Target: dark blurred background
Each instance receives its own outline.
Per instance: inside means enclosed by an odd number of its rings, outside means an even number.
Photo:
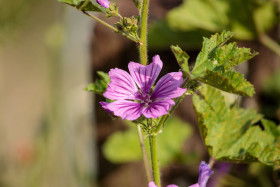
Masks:
[[[137,46],[124,37],[116,34],[82,14],[72,7],[59,3],[55,0],[21,0],[7,1],[1,0],[0,5],[0,154],[0,187],[38,187],[51,186],[55,187],[98,186],[104,187],[147,186],[146,178],[139,151],[137,135],[134,125],[111,117],[99,106],[98,102],[105,99],[82,90],[96,79],[96,71],[108,72],[112,68],[118,67],[127,70],[127,64],[131,61],[138,62]],[[160,55],[164,65],[161,75],[171,71],[178,71],[179,68],[169,46],[176,43],[189,53],[192,66],[200,50],[203,38],[224,30],[234,31],[235,37],[231,40],[237,42],[239,46],[245,46],[259,52],[258,56],[238,67],[238,71],[242,72],[255,87],[256,93],[253,98],[243,98],[240,103],[242,107],[255,109],[267,118],[280,124],[280,0],[275,0],[151,0],[150,13],[149,52],[149,61],[156,54]],[[200,161],[209,159],[196,125],[196,117],[193,110],[191,96],[187,96],[176,110],[176,117],[167,124],[160,143],[162,177],[164,185],[175,183],[181,186],[187,186],[196,182],[198,177],[198,168]],[[215,173],[208,186],[229,187],[241,187],[245,186],[270,187],[279,185],[272,168],[256,163],[246,165],[242,164],[218,163],[214,166]],[[139,14],[130,0],[117,0],[121,15],[130,16]],[[232,102],[237,98],[231,94],[225,94],[228,102]],[[111,18],[107,20],[112,24],[118,20]],[[95,14],[103,19],[103,15]]]

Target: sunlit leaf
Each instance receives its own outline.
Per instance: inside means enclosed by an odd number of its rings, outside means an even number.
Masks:
[[[198,78],[200,81],[227,92],[234,93],[243,96],[250,96],[250,97],[255,93],[253,85],[245,79],[243,75],[237,72],[231,71],[226,71],[218,70],[214,71],[206,70],[205,73]]]
[[[246,110],[238,108],[235,106],[231,107],[227,105],[221,92],[214,88],[206,85],[201,89],[202,99],[197,94],[193,98],[193,103],[197,115],[200,131],[210,155],[218,160],[224,161],[241,162],[250,162],[259,161],[267,165],[271,165],[280,160],[280,150],[279,133],[274,123],[266,120],[262,120],[262,115],[258,114],[254,111],[250,109]],[[263,125],[264,129],[261,129],[257,124],[258,121]]]
[[[218,34],[213,35],[211,38],[204,38],[203,47],[196,60],[195,66],[192,71],[192,78],[200,81],[220,89],[224,91],[237,94],[244,96],[252,96],[254,93],[254,87],[239,73],[234,71],[232,68],[248,60],[258,54],[256,52],[252,52],[247,48],[241,48],[237,47],[236,43],[231,43],[227,44],[228,40],[232,37],[232,33],[224,31],[220,35]]]

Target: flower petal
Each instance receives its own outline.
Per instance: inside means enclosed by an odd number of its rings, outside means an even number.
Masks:
[[[187,90],[179,87],[181,85],[183,80],[182,73],[183,72],[171,72],[173,73],[169,73],[164,76],[158,81],[152,94],[151,99],[162,98],[175,98],[181,96]]]
[[[170,107],[176,103],[171,99],[165,99],[163,100],[157,100],[148,105],[147,107],[143,109],[142,114],[147,118],[156,118],[169,113],[167,112],[172,108]]]
[[[157,187],[157,185],[154,185],[156,184],[152,181],[150,182],[149,183],[149,187]]]
[[[137,103],[130,101],[122,100],[118,100],[111,103],[107,104],[105,109],[107,108],[108,110],[113,112],[115,116],[118,116],[122,118],[123,119],[131,120],[131,121],[135,120],[141,116],[142,106],[144,104]]]
[[[206,187],[206,185],[208,181],[208,180],[210,177],[210,176],[215,172],[211,170],[208,164],[203,161],[202,161],[199,167],[199,179],[198,181],[199,187]]]
[[[153,57],[153,62],[150,64],[146,66],[134,62],[130,62],[128,66],[130,74],[141,90],[145,93],[149,93],[149,92],[151,88],[158,76],[161,70],[163,65],[159,55],[157,55]]]
[[[100,5],[105,8],[109,8],[110,4],[111,3],[107,0],[96,0],[96,2]]]
[[[177,185],[171,184],[171,185],[166,186],[168,187],[179,187]]]
[[[104,96],[105,97],[112,100],[127,99],[135,99],[135,95],[138,91],[138,89],[135,83],[130,75],[126,71],[116,68],[110,70],[109,75],[111,79],[111,83],[109,84],[108,85],[106,92],[103,94]]]
[[[110,110],[109,110],[107,106],[109,103],[101,101],[101,102],[98,103],[103,107],[103,109],[109,113],[114,113]]]

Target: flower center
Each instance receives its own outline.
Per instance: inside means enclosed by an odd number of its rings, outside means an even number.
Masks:
[[[146,104],[149,104],[151,102],[150,97],[150,95],[148,94],[143,94],[142,97],[142,102]]]
[[[137,95],[137,99],[139,100],[136,100],[140,103],[144,103],[144,107],[146,107],[153,101],[149,98],[151,98],[151,95],[148,93],[138,93]]]

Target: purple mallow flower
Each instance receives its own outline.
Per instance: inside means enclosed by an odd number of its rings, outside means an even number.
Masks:
[[[199,167],[199,178],[198,183],[194,184],[188,187],[206,187],[207,182],[210,177],[210,176],[215,172],[211,170],[208,164],[203,161],[202,161]],[[153,181],[149,183],[149,187],[157,187]],[[171,185],[166,186],[168,187],[178,187],[177,185],[171,184]]]
[[[105,8],[109,8],[110,4],[111,3],[107,0],[96,0],[96,2],[100,5]]]
[[[210,176],[215,172],[211,170],[209,165],[206,162],[202,161],[199,167],[199,178],[198,183],[194,184],[188,187],[206,187],[207,182],[210,177]]]
[[[153,62],[146,66],[133,62],[129,63],[128,67],[130,74],[123,70],[116,68],[110,70],[109,74],[111,81],[106,91],[103,95],[107,98],[116,101],[110,102],[112,103],[101,102],[102,107],[107,111],[111,111],[114,115],[119,116],[123,119],[131,120],[135,120],[143,114],[147,118],[155,118],[167,114],[168,112],[175,103],[172,99],[183,95],[187,89],[179,88],[183,81],[182,72],[171,72],[162,77],[152,90],[152,86],[156,80],[162,68],[163,64],[158,54],[153,57]]]

